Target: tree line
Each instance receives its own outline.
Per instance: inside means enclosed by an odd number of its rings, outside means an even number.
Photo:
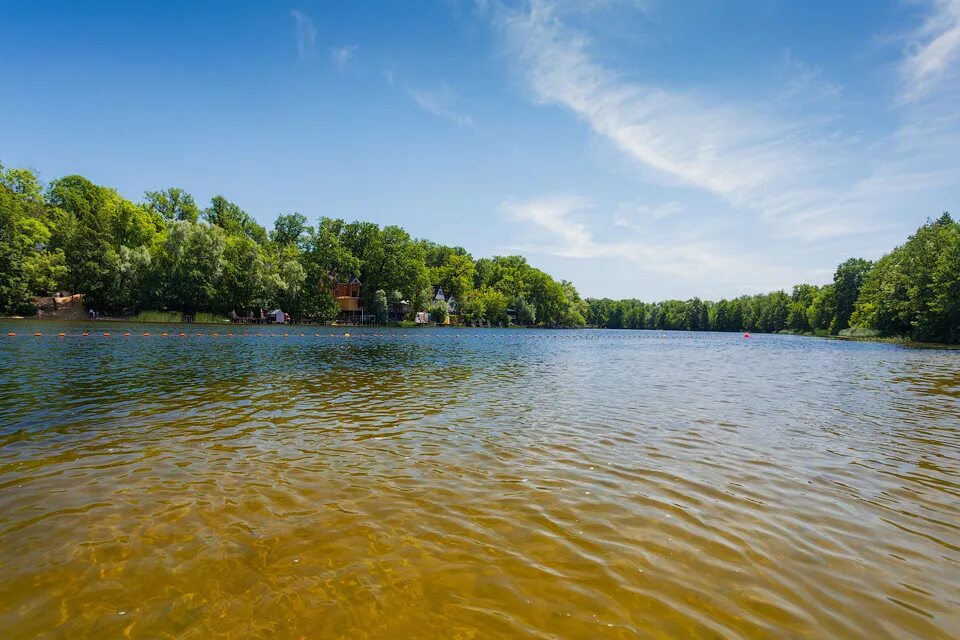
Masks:
[[[555,280],[517,255],[475,259],[464,249],[413,238],[402,227],[322,217],[312,226],[301,213],[280,214],[269,232],[236,204],[217,194],[204,209],[180,187],[146,192],[140,203],[76,174],[43,185],[29,169],[0,167],[0,314],[33,314],[35,298],[63,290],[82,293],[88,305],[106,313],[129,314],[144,310],[226,313],[231,310],[279,307],[302,319],[331,320],[340,310],[332,295],[334,283],[359,277],[367,307],[383,320],[390,302],[408,301],[410,315],[427,309],[442,319],[447,306],[433,304],[434,287],[441,287],[465,322],[573,327],[580,326],[631,329],[740,331],[833,334],[851,330],[951,343],[960,342],[960,225],[946,213],[920,227],[908,240],[875,263],[854,257],[838,266],[831,284],[801,284],[784,291],[712,301],[697,298],[649,303],[638,300],[582,299],[570,282]]]
[[[32,171],[0,166],[0,314],[33,314],[35,298],[63,290],[83,294],[86,305],[108,314],[132,314],[146,310],[227,313],[232,310],[278,307],[302,319],[331,320],[340,312],[332,293],[335,284],[358,276],[367,307],[382,319],[388,303],[407,301],[410,315],[426,310],[445,315],[447,307],[434,305],[434,287],[441,287],[465,322],[505,324],[510,321],[533,326],[583,326],[587,306],[570,282],[555,280],[517,255],[474,259],[466,250],[413,238],[402,227],[321,217],[314,226],[301,213],[280,214],[269,232],[236,204],[217,194],[205,208],[180,187],[146,192],[141,202],[130,201],[114,190],[73,174],[43,185]]]
[[[922,341],[960,343],[960,224],[946,214],[923,225],[906,242],[875,262],[857,258],[848,259],[837,267],[832,283],[824,285],[802,284],[794,286],[791,292],[779,291],[712,302],[697,298],[649,303],[636,300],[587,299],[586,321],[591,325],[604,328],[713,331],[784,332],[829,335],[844,333],[906,337]]]

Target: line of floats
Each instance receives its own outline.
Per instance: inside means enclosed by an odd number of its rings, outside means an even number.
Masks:
[[[203,333],[169,332],[152,333],[148,332],[126,332],[120,333],[84,331],[78,334],[74,333],[69,334],[64,332],[53,333],[33,332],[34,337],[53,336],[61,338],[77,336],[82,337],[100,336],[105,337],[117,336],[126,338],[133,337],[210,337],[214,338],[221,337],[280,337],[285,338],[292,337],[307,337],[307,333],[299,333],[295,334],[270,332],[264,333],[239,333],[229,332],[222,334],[218,332]],[[353,334],[346,332],[342,334],[336,333],[315,333],[313,337],[346,338],[352,338]],[[385,334],[375,333],[361,333],[356,337],[381,337]],[[7,332],[6,337],[30,336],[30,333]],[[743,333],[743,339],[751,339],[751,333]]]
[[[305,333],[292,334],[288,333],[237,333],[229,332],[222,334],[218,332],[203,333],[171,332],[141,332],[126,332],[120,333],[84,331],[80,333],[67,333],[63,332],[53,333],[45,333],[41,332],[25,333],[7,332],[6,337],[29,336],[40,337],[46,336],[51,337],[87,337],[96,336],[109,337],[113,336],[122,337],[206,337],[292,337],[308,337]],[[336,333],[315,333],[313,337],[339,337],[348,338],[352,337],[352,333],[346,332],[342,334]],[[359,334],[363,336],[379,336],[383,334]]]

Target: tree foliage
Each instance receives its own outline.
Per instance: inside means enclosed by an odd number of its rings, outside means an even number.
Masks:
[[[104,312],[130,313],[146,309],[229,312],[277,306],[298,316],[326,320],[335,318],[339,308],[332,295],[334,284],[359,276],[366,305],[383,321],[391,302],[409,301],[410,314],[433,309],[436,288],[442,288],[450,305],[443,308],[468,323],[561,327],[589,325],[605,328],[837,333],[851,327],[866,327],[885,334],[948,342],[960,342],[960,226],[946,213],[922,226],[904,244],[874,263],[854,257],[838,266],[830,285],[799,284],[789,294],[783,291],[712,301],[696,298],[649,303],[638,300],[582,299],[571,282],[558,281],[517,255],[474,259],[465,249],[412,238],[402,227],[321,217],[315,227],[299,212],[278,216],[269,234],[252,216],[220,194],[202,211],[190,194],[178,186],[146,193],[143,202],[130,202],[115,191],[75,174],[56,179],[45,188],[31,170],[0,166],[0,313],[32,313],[34,296],[46,296],[63,289],[84,294],[88,304]]]
[[[883,335],[907,336],[919,340],[955,343],[960,341],[960,225],[945,213],[935,221],[928,221],[904,244],[874,263],[853,257],[838,266],[832,283],[821,286],[806,284],[795,285],[790,295],[782,291],[710,302],[697,299],[648,303],[637,300],[588,299],[587,323],[594,326],[612,328],[814,333],[819,334],[837,334],[851,327],[871,329]]]
[[[301,212],[279,215],[269,233],[237,204],[218,194],[202,210],[190,193],[178,187],[146,192],[142,202],[136,203],[79,175],[70,175],[52,181],[46,189],[29,169],[0,169],[0,313],[32,313],[34,296],[49,295],[60,288],[84,294],[87,304],[105,313],[132,313],[146,309],[224,312],[279,307],[298,317],[332,320],[340,309],[332,294],[335,284],[359,276],[366,306],[383,322],[388,315],[387,291],[395,304],[408,300],[411,314],[433,307],[435,286],[442,288],[451,303],[442,312],[465,310],[474,321],[507,324],[509,301],[519,300],[523,324],[581,325],[586,306],[570,283],[557,282],[516,255],[476,261],[466,250],[413,238],[401,227],[321,217],[314,227]]]

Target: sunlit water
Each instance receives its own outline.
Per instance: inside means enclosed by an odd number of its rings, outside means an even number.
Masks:
[[[225,335],[231,329],[92,325],[86,338],[77,326],[11,322],[0,325],[0,631],[3,638],[529,638],[742,637],[945,638],[960,635],[960,353],[781,336],[608,331],[352,330],[352,338],[325,329],[248,328],[249,336]]]

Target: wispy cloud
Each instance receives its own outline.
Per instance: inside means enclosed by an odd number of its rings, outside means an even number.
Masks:
[[[895,165],[904,166],[909,159],[915,167],[898,182],[900,188],[924,189],[933,177],[946,179],[934,161],[889,140],[877,139],[871,146],[823,127],[823,118],[785,117],[768,104],[735,103],[633,80],[596,62],[589,52],[590,38],[564,25],[564,15],[551,1],[533,1],[525,11],[500,6],[493,20],[538,102],[558,106],[571,110],[599,136],[607,140],[650,175],[665,185],[693,187],[716,195],[740,210],[750,211],[780,234],[812,241],[875,230],[868,222],[882,203],[882,191],[867,192],[865,188]],[[819,70],[787,56],[793,79],[787,90],[795,93],[815,91],[822,97],[838,97],[841,89],[825,80]],[[960,0],[936,0],[943,10],[936,21],[937,33],[953,33],[946,26]]]
[[[782,88],[733,99],[704,82],[703,91],[667,80],[652,80],[602,64],[605,42],[595,42],[582,29],[592,21],[579,19],[581,10],[553,0],[532,0],[524,6],[493,4],[489,12],[510,61],[535,102],[567,110],[627,159],[627,175],[639,181],[644,198],[618,203],[568,195],[506,201],[500,208],[532,233],[522,249],[564,259],[617,259],[630,264],[624,269],[656,287],[653,271],[685,279],[689,291],[738,291],[785,287],[797,282],[830,279],[822,264],[902,240],[906,219],[943,198],[955,199],[960,167],[953,158],[960,143],[960,116],[942,88],[929,85],[924,89],[942,99],[898,101],[893,81],[886,96],[870,95],[871,106],[885,110],[883,126],[863,127],[858,100],[819,67],[804,62],[788,51],[782,55]],[[924,0],[936,9],[917,34],[917,46],[903,62],[903,70],[931,69],[909,77],[941,83],[954,75],[954,33],[958,0]],[[573,185],[580,192],[589,185]]]
[[[501,210],[516,221],[526,223],[547,233],[552,239],[545,244],[506,247],[509,251],[516,249],[574,259],[620,259],[640,264],[651,270],[688,279],[702,279],[706,272],[716,279],[738,282],[742,288],[754,290],[768,290],[786,286],[790,281],[791,271],[783,267],[770,267],[768,262],[699,238],[671,238],[667,240],[657,238],[608,241],[599,240],[590,225],[584,221],[586,214],[595,207],[589,200],[577,195],[557,195],[523,200],[511,199],[501,203]]]
[[[502,11],[499,24],[525,69],[531,87],[540,103],[561,105],[573,111],[595,131],[643,166],[655,170],[663,180],[702,188],[735,201],[748,201],[756,192],[775,184],[781,189],[796,182],[797,176],[825,169],[814,152],[818,143],[798,123],[782,122],[759,111],[702,100],[694,96],[636,82],[631,82],[595,63],[587,52],[587,39],[564,28],[549,3],[534,3],[529,12]]]
[[[462,113],[455,108],[458,98],[456,93],[452,88],[445,86],[435,89],[423,89],[407,85],[403,88],[406,94],[419,108],[428,113],[448,120],[460,126],[474,126],[474,121],[469,115]],[[392,71],[387,81],[393,82],[393,76]]]
[[[331,58],[338,71],[343,72],[347,65],[353,58],[358,46],[356,45],[345,45],[331,50]]]
[[[960,0],[931,0],[929,14],[923,23],[910,39],[909,50],[901,68],[903,80],[903,99],[909,101],[921,98],[936,90],[940,84],[954,79],[955,67],[960,60]]]
[[[591,206],[587,200],[579,196],[563,195],[527,200],[509,200],[502,203],[501,210],[520,221],[534,224],[557,238],[561,242],[549,248],[550,253],[563,257],[590,258],[612,253],[625,257],[628,252],[626,245],[612,245],[602,246],[596,242],[585,224],[574,219],[572,215]]]
[[[795,53],[788,49],[782,55],[783,65],[787,80],[784,88],[778,97],[782,101],[798,101],[806,103],[813,102],[836,101],[842,96],[843,87],[824,78],[822,70],[801,60]]]
[[[649,204],[638,202],[622,202],[617,207],[613,222],[617,226],[639,231],[643,231],[650,225],[672,217],[684,211],[686,207],[681,203],[674,201],[669,201],[656,204]]]
[[[295,19],[298,51],[300,56],[303,57],[309,53],[314,47],[317,35],[317,29],[312,19],[305,13],[295,9],[290,10],[291,16]]]

